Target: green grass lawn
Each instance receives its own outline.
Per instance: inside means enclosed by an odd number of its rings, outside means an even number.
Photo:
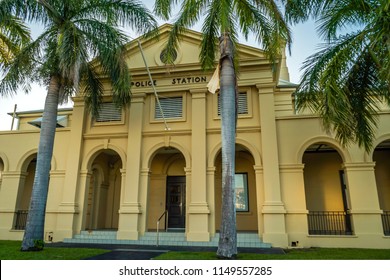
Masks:
[[[309,249],[303,249],[285,250],[285,254],[264,254],[242,253],[238,254],[238,260],[390,260],[390,250],[386,249],[354,249],[332,248],[311,248]],[[217,260],[216,253],[214,252],[173,252],[173,251],[161,255],[153,259],[156,260]]]
[[[100,249],[71,248],[55,248],[45,247],[43,251],[29,252],[20,252],[21,245],[21,241],[10,241],[0,240],[0,260],[79,260],[83,259],[108,252],[108,250]]]
[[[285,254],[265,254],[241,253],[237,256],[239,260],[390,260],[390,249],[354,249],[332,248],[311,248],[309,249],[301,249],[285,250]],[[45,247],[43,251],[33,252],[20,252],[21,241],[8,241],[0,240],[0,260],[79,260],[108,252],[108,250],[101,249],[71,248]],[[216,252],[180,252],[172,251],[153,258],[156,260],[217,260]]]

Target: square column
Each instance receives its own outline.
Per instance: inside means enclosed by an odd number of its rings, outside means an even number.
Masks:
[[[140,195],[139,193],[140,201],[140,205],[145,205],[145,206],[142,211],[144,217],[145,215],[145,218],[140,220],[139,223],[139,232],[142,236],[147,230],[147,226],[148,220],[147,222],[148,213],[147,209],[148,199],[149,188],[150,178],[151,172],[149,168],[145,168],[140,170]]]
[[[304,178],[304,164],[284,164],[280,166],[281,178],[282,199],[285,205],[286,211],[286,229],[288,233],[290,247],[292,242],[296,242],[296,246],[303,247],[311,247],[307,238],[308,232],[308,217],[307,219],[308,212],[306,204]]]
[[[383,231],[381,217],[382,211],[380,208],[374,169],[376,163],[370,162],[362,162],[360,163],[345,163],[343,167],[345,171],[348,189],[349,191],[350,213],[352,216],[352,223],[353,231],[355,235],[362,238],[362,246],[364,246],[365,240],[370,240],[371,246],[375,243],[372,237],[376,236],[376,239],[383,236]]]
[[[75,203],[80,209],[84,209],[87,204],[88,196],[86,190],[88,187],[91,179],[92,173],[87,170],[81,170],[79,173],[79,178],[78,182],[79,186],[77,189],[77,199]],[[85,222],[86,215],[82,212],[81,213],[77,212],[77,214],[73,220],[73,227],[74,232],[80,232],[82,228],[86,228],[85,227],[86,220]],[[67,220],[71,217],[72,212],[69,212],[66,217],[65,212],[64,213],[65,220],[57,220],[57,227],[56,234],[67,235],[66,230],[69,229],[65,226],[71,221]],[[70,203],[69,208],[74,204]],[[61,229],[65,231],[61,233]],[[64,206],[67,205],[63,202]]]
[[[50,170],[50,182],[48,191],[48,195],[46,208],[45,225],[44,234],[45,241],[51,241],[56,242],[61,241],[68,236],[74,232],[70,229],[69,234],[60,229],[62,233],[56,232],[57,220],[57,212],[58,206],[61,201],[61,186],[64,186],[65,174],[66,172],[63,170]],[[74,219],[73,214],[74,213],[70,213],[71,219]],[[51,240],[48,240],[49,232],[51,236]],[[74,221],[70,221],[70,225],[72,225]],[[63,215],[65,213],[60,213]]]
[[[216,168],[213,166],[207,168],[207,195],[209,206],[210,211],[209,218],[209,226],[210,236],[214,236],[216,232],[216,224],[215,220],[216,218],[215,213],[216,209],[215,200],[215,174]]]
[[[79,180],[81,164],[81,154],[83,147],[83,138],[85,118],[85,108],[84,99],[80,97],[73,98],[74,104],[72,116],[73,120],[78,120],[72,122],[69,143],[69,148],[71,151],[67,153],[67,157],[64,182],[62,190],[57,190],[62,193],[58,207],[57,222],[54,237],[55,240],[61,240],[65,238],[71,238],[74,234],[79,232],[81,228],[82,217],[79,216],[80,206],[78,202],[80,190],[77,188],[81,188],[83,192],[85,185],[80,184]]]
[[[258,165],[254,165],[256,166],[253,166],[255,172],[256,192],[257,197],[256,198],[257,206],[258,230],[258,234],[260,238],[263,234],[264,232],[264,223],[263,214],[262,210],[264,201],[264,188],[263,181],[264,183],[263,174],[263,170],[262,166]]]
[[[141,161],[143,121],[144,111],[145,94],[136,94],[138,95],[133,95],[129,112],[128,137],[127,149],[126,174],[125,183],[122,187],[123,191],[122,190],[121,204],[119,212],[119,223],[117,237],[119,239],[125,239],[136,240],[139,238],[140,226],[140,218],[144,219],[143,224],[145,224],[146,218],[146,205],[141,205],[140,198]]]
[[[206,179],[207,175],[206,146],[206,89],[192,89],[190,92],[192,96],[192,156],[192,163],[190,174],[190,180],[186,181],[191,183],[190,190],[187,183],[187,189],[189,189],[190,196],[189,196],[187,236],[187,241],[209,241],[210,237],[209,223],[208,222],[210,212],[207,201],[207,184]]]
[[[21,240],[23,237],[24,231],[20,230],[14,230],[14,221],[16,217],[15,213],[17,209],[16,208],[18,205],[18,197],[21,197],[17,194],[22,193],[22,192],[27,174],[26,172],[12,171],[3,171],[2,178],[1,192],[0,199],[0,235],[2,239],[17,240]]]
[[[264,219],[264,229],[263,238],[264,242],[270,243],[274,246],[286,247],[288,244],[288,240],[286,231],[285,218],[286,211],[281,196],[281,192],[279,166],[278,147],[275,112],[274,91],[274,84],[258,84],[259,96],[260,119],[261,131],[262,150],[263,168],[264,192],[264,202],[262,211]]]

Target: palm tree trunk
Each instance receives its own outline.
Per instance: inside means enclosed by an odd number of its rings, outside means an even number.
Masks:
[[[44,229],[46,205],[52,156],[57,119],[58,101],[59,89],[60,83],[58,77],[52,76],[50,82],[48,91],[45,102],[41,125],[40,138],[38,150],[36,170],[27,220],[26,226],[21,249],[22,251],[43,250]]]
[[[220,50],[221,54],[220,63],[221,67],[220,71],[221,117],[222,156],[222,215],[218,248],[217,252],[217,256],[221,258],[235,258],[237,254],[236,210],[235,207],[235,195],[234,191],[235,179],[235,147],[236,125],[236,78],[233,61],[233,45],[228,33],[224,33],[220,39]]]

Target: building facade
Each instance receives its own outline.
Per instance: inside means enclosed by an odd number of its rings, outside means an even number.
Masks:
[[[73,108],[59,110],[46,213],[45,241],[63,241],[83,232],[112,231],[116,240],[140,240],[149,232],[168,229],[182,232],[186,241],[207,243],[218,234],[221,218],[221,146],[219,104],[219,94],[208,93],[207,85],[214,73],[202,71],[198,59],[201,34],[190,30],[183,36],[174,65],[169,67],[164,64],[164,45],[171,26],[165,25],[160,28],[160,40],[141,39],[142,47],[154,81],[149,80],[136,40],[127,46],[127,61],[132,74],[132,105],[119,110],[112,104],[110,88],[107,84],[99,118],[93,119],[87,111],[82,97],[75,97]],[[379,121],[374,148],[368,153],[356,146],[344,147],[323,130],[320,119],[312,113],[295,111],[293,95],[296,86],[290,82],[284,56],[279,62],[274,73],[262,50],[243,45],[239,45],[240,73],[238,82],[239,98],[236,146],[236,189],[237,231],[253,233],[263,242],[275,247],[337,247],[390,248],[390,109],[384,106],[378,116]],[[22,239],[34,175],[42,111],[17,112],[18,130],[0,132],[0,239]],[[159,99],[154,94],[152,83],[158,93]],[[157,221],[163,216],[158,227]]]

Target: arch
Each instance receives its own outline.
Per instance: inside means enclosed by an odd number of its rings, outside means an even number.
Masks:
[[[26,172],[21,176],[20,176],[18,189],[18,193],[16,203],[16,210],[28,210],[32,194],[32,192],[36,170],[36,162],[33,161],[34,157],[35,159],[35,154],[32,154],[31,156],[26,159],[26,168],[22,170],[22,172]]]
[[[167,160],[166,164],[165,164],[162,172],[163,174],[167,174],[169,169],[174,162],[179,159],[183,156],[184,158],[183,154],[179,153],[178,153],[176,154],[175,154]],[[178,152],[180,152],[179,149]]]
[[[84,190],[84,203],[82,207],[83,215],[82,227],[89,230],[102,229],[118,229],[119,215],[120,197],[122,185],[121,177],[119,173],[121,168],[123,157],[119,153],[108,145],[108,148],[100,150],[98,146],[89,153],[89,156],[84,163],[88,169],[90,175],[85,183]]]
[[[82,170],[91,170],[93,162],[100,153],[100,152],[105,150],[109,150],[109,149],[114,151],[120,156],[122,163],[122,169],[126,169],[126,154],[122,148],[113,144],[109,143],[108,145],[101,144],[96,146],[89,151],[82,164],[81,169]]]
[[[144,169],[150,168],[153,159],[160,149],[163,148],[171,147],[176,149],[184,156],[186,164],[186,167],[189,168],[191,167],[191,158],[190,154],[187,149],[186,150],[183,146],[176,142],[171,141],[169,146],[168,146],[163,142],[161,142],[155,145],[146,153],[145,160],[142,167]]]
[[[3,165],[3,170],[1,171],[5,172],[9,170],[9,161],[7,155],[2,152],[0,152],[0,159],[2,160],[4,167]]]
[[[146,213],[146,230],[156,230],[156,222],[164,211],[168,211],[167,219],[163,224],[165,228],[170,227],[185,230],[188,217],[187,207],[189,197],[187,191],[187,187],[191,185],[186,169],[190,163],[186,160],[190,160],[188,154],[186,158],[182,151],[186,149],[178,149],[176,144],[169,145],[171,149],[167,151],[166,146],[159,143],[149,150],[148,157],[145,157],[145,164],[149,165],[147,169],[149,170],[148,181],[146,196],[147,196],[146,205],[147,209]]]
[[[348,211],[350,208],[349,201],[348,174],[344,171],[343,163],[350,159],[348,153],[339,144],[336,140],[323,137],[316,137],[306,142],[301,148],[296,161],[304,163],[303,178],[306,207],[308,211],[308,233],[311,235],[348,235],[352,234],[352,223]],[[330,148],[321,150],[319,145],[317,149],[308,149],[316,144],[327,144]],[[332,215],[336,218],[330,224],[329,222]]]
[[[317,136],[310,139],[303,143],[299,149],[296,155],[296,163],[302,163],[302,159],[304,154],[308,147],[309,147],[314,144],[319,143],[329,144],[333,148],[336,150],[341,157],[343,162],[345,163],[347,162],[351,162],[351,157],[348,151],[343,148],[338,141],[337,142],[334,138],[321,136]]]
[[[28,165],[33,158],[37,156],[38,152],[38,149],[33,149],[23,154],[18,163],[17,166],[16,170],[19,171],[26,171],[28,166]],[[51,171],[56,170],[56,160],[54,155],[53,154],[51,161]]]
[[[256,174],[254,166],[261,165],[260,156],[257,159],[253,154],[253,146],[249,145],[245,140],[238,139],[235,144],[240,148],[236,148],[235,155],[235,186],[233,186],[236,199],[236,227],[238,231],[249,231],[258,232],[262,225],[260,208],[263,190],[258,187],[263,184],[257,180],[261,180]],[[219,144],[215,146],[211,154],[208,162],[210,168],[214,167],[212,191],[212,195],[214,202],[212,208],[214,219],[213,226],[216,230],[220,229],[221,222],[223,215],[221,210],[222,202],[222,179],[222,165],[221,142]]]
[[[237,137],[236,142],[236,146],[237,144],[242,146],[249,151],[253,158],[255,162],[255,165],[262,166],[262,160],[260,152],[258,151],[256,147],[255,147],[247,141],[243,139]],[[222,143],[220,142],[214,146],[209,155],[207,162],[207,166],[210,167],[214,167],[216,158],[222,147]]]
[[[376,139],[374,148],[370,152],[370,154],[367,154],[369,161],[375,162],[375,167],[374,171],[375,175],[376,186],[378,194],[380,210],[385,211],[390,211],[390,164],[389,160],[390,154],[390,135],[388,134],[380,137]]]
[[[373,147],[370,151],[370,152],[365,154],[366,156],[365,160],[368,162],[374,161],[373,160],[373,158],[375,150],[379,144],[386,141],[390,141],[390,132],[389,134],[385,134],[375,139],[374,144],[373,142]]]

